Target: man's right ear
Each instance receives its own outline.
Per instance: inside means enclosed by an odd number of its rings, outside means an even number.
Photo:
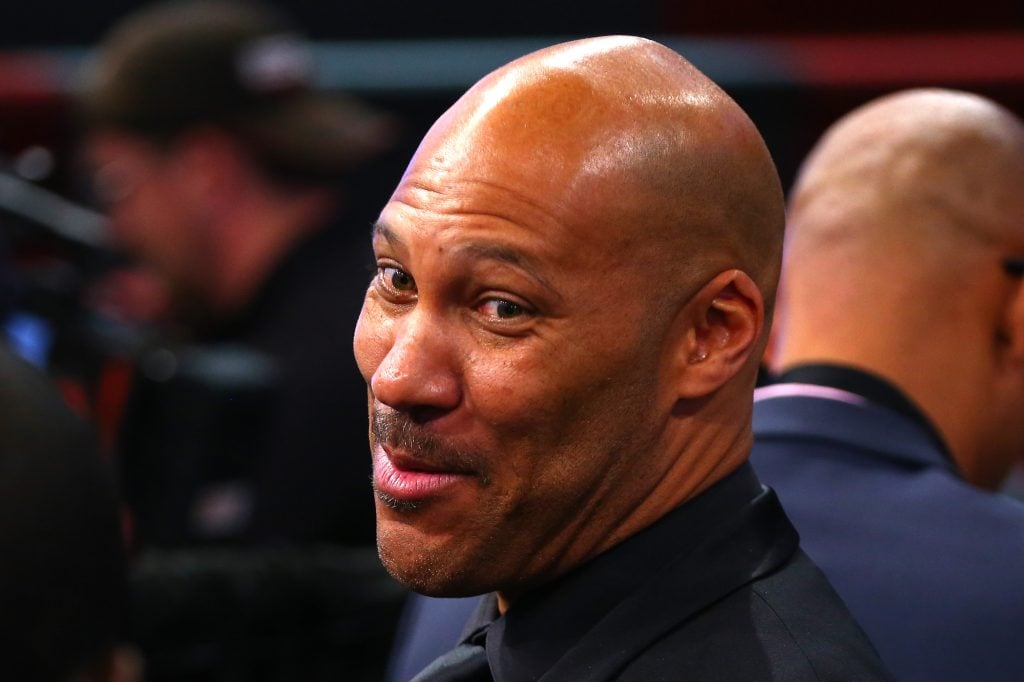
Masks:
[[[681,310],[676,323],[683,326],[681,341],[674,351],[672,371],[678,399],[691,399],[704,397],[716,391],[744,368],[758,345],[765,323],[765,304],[759,288],[745,272],[735,269],[720,273],[704,285]]]

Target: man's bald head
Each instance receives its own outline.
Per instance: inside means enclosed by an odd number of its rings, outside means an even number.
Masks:
[[[679,56],[660,45],[636,38],[612,37],[567,43],[524,57],[486,77],[458,101],[430,130],[379,219],[373,238],[379,273],[369,288],[354,343],[357,361],[370,389],[379,550],[384,563],[400,581],[426,593],[454,595],[496,590],[509,599],[577,566],[645,527],[737,468],[749,454],[751,396],[765,321],[777,274],[783,219],[781,192],[772,162],[753,124],[730,98]]]
[[[1024,256],[1024,124],[1004,108],[978,95],[948,90],[922,89],[897,93],[863,105],[831,127],[805,162],[790,198],[786,258],[774,366],[782,368],[813,361],[840,362],[868,369],[891,380],[918,402],[944,435],[967,474],[974,481],[991,486],[1006,468],[1005,451],[998,465],[981,470],[979,451],[1009,450],[990,433],[980,436],[981,429],[1011,434],[1015,429],[982,422],[1004,409],[1018,413],[1024,406],[1013,398],[999,406],[1000,382],[1015,375],[1013,356],[1005,353],[1017,333],[1012,316],[1018,281],[1004,273],[1002,259]],[[1007,386],[1007,397],[1018,390]]]
[[[782,192],[772,160],[755,126],[730,97],[678,54],[660,44],[640,38],[615,36],[564,43],[526,56],[490,74],[468,91],[430,130],[411,166],[435,163],[440,169],[468,163],[486,173],[493,164],[523,178],[544,178],[549,189],[538,201],[555,203],[567,222],[589,231],[606,224],[615,232],[608,237],[632,241],[639,235],[648,240],[672,271],[686,271],[689,285],[727,267],[740,267],[754,278],[769,304],[774,296],[783,227]]]

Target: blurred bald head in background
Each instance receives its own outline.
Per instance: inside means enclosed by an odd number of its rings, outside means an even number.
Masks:
[[[995,103],[973,94],[922,88],[878,99],[846,116],[828,131],[803,166],[791,196],[785,270],[773,364],[777,369],[814,361],[840,362],[874,372],[893,382],[918,404],[940,432],[965,478],[976,485],[995,488],[1024,449],[1024,293],[1015,259],[1024,259],[1024,129],[1020,120]]]

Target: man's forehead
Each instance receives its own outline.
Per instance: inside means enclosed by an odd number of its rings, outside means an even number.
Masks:
[[[450,112],[435,125],[416,152],[384,211],[404,219],[439,224],[457,220],[468,223],[477,222],[492,227],[504,222],[511,229],[554,235],[560,231],[583,226],[601,193],[581,192],[579,177],[584,161],[584,151],[570,148],[553,139],[548,129],[522,139],[507,130],[517,126],[502,122],[465,124],[463,119]]]
[[[396,196],[437,191],[441,195],[422,199],[438,206],[455,198],[486,201],[491,193],[483,186],[489,184],[516,194],[517,204],[540,206],[568,221],[581,217],[586,223],[597,224],[603,214],[617,213],[620,224],[627,211],[644,212],[644,206],[629,199],[642,192],[664,204],[683,201],[687,185],[678,185],[672,178],[700,172],[698,159],[702,154],[704,129],[713,118],[719,126],[733,127],[730,121],[720,121],[719,100],[706,88],[675,89],[637,84],[610,83],[587,72],[545,67],[539,76],[534,70],[512,71],[469,92],[432,127],[412,160]],[[467,187],[476,183],[470,192],[460,192],[459,183]],[[635,215],[633,222],[645,222],[643,216]]]
[[[407,206],[390,201],[372,228],[372,237],[398,249],[410,252],[425,249],[439,253],[478,256],[514,264],[536,262],[541,256],[555,253],[557,249],[551,248],[556,241],[552,234],[523,227],[514,220],[486,214],[430,215],[409,211]]]
[[[621,56],[615,40],[604,50],[582,45],[551,53],[524,68],[506,68],[484,79],[439,120],[424,139],[387,208],[411,223],[424,219],[435,230],[451,217],[485,216],[558,242],[553,248],[579,248],[579,256],[603,267],[625,257],[648,258],[652,263],[677,259],[691,232],[713,219],[740,194],[761,196],[765,192],[746,190],[748,156],[763,156],[763,146],[747,118],[713,84],[668,50],[626,40]],[[716,180],[738,177],[736,190]]]
[[[578,49],[557,51],[543,59],[523,60],[490,75],[468,91],[431,128],[414,158],[411,168],[459,168],[467,166],[480,170],[492,165],[496,172],[513,175],[518,171],[528,175],[542,174],[549,182],[552,191],[565,192],[593,159],[622,149],[619,139],[632,137],[649,124],[641,114],[650,113],[650,103],[601,77],[602,69],[580,67],[586,55],[595,56],[594,47],[580,45]],[[645,86],[633,83],[634,89],[645,92]],[[612,168],[610,164],[597,164],[604,169]]]
[[[634,263],[659,261],[660,230],[651,229],[641,192],[630,192],[623,183],[592,177],[581,180],[582,173],[562,174],[554,162],[528,168],[494,159],[494,163],[479,165],[435,157],[422,155],[411,167],[380,216],[391,237],[419,236],[418,247],[458,248],[457,256],[471,256],[516,265],[537,275],[537,279],[557,280],[554,271],[565,273],[589,269],[608,273],[621,271]]]
[[[547,239],[565,242],[604,242],[617,240],[630,226],[640,222],[640,216],[630,216],[634,203],[620,165],[604,158],[596,146],[564,145],[536,137],[517,138],[481,131],[458,128],[427,141],[416,154],[383,213],[401,220],[439,227],[450,222],[485,225],[490,229],[507,228],[506,232],[529,232]]]

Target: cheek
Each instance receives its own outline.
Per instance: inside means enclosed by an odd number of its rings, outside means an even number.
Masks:
[[[504,353],[496,357],[489,355],[469,359],[465,376],[466,389],[475,417],[485,424],[492,438],[492,445],[506,464],[498,469],[517,478],[544,479],[548,477],[563,478],[561,471],[580,462],[579,451],[589,452],[593,445],[589,438],[593,423],[594,392],[600,388],[594,376],[575,354],[556,347],[544,347],[528,353]]]
[[[463,356],[463,373],[467,393],[475,411],[489,421],[499,423],[519,421],[526,415],[536,415],[536,410],[552,400],[549,377],[550,370],[535,353],[485,350],[474,349]]]
[[[488,409],[516,438],[528,440],[549,450],[576,450],[584,453],[619,449],[639,424],[638,417],[649,410],[657,389],[655,369],[644,367],[645,359],[636,353],[605,353],[599,348],[567,343],[513,361],[492,365],[476,373],[479,386],[484,386]]]

